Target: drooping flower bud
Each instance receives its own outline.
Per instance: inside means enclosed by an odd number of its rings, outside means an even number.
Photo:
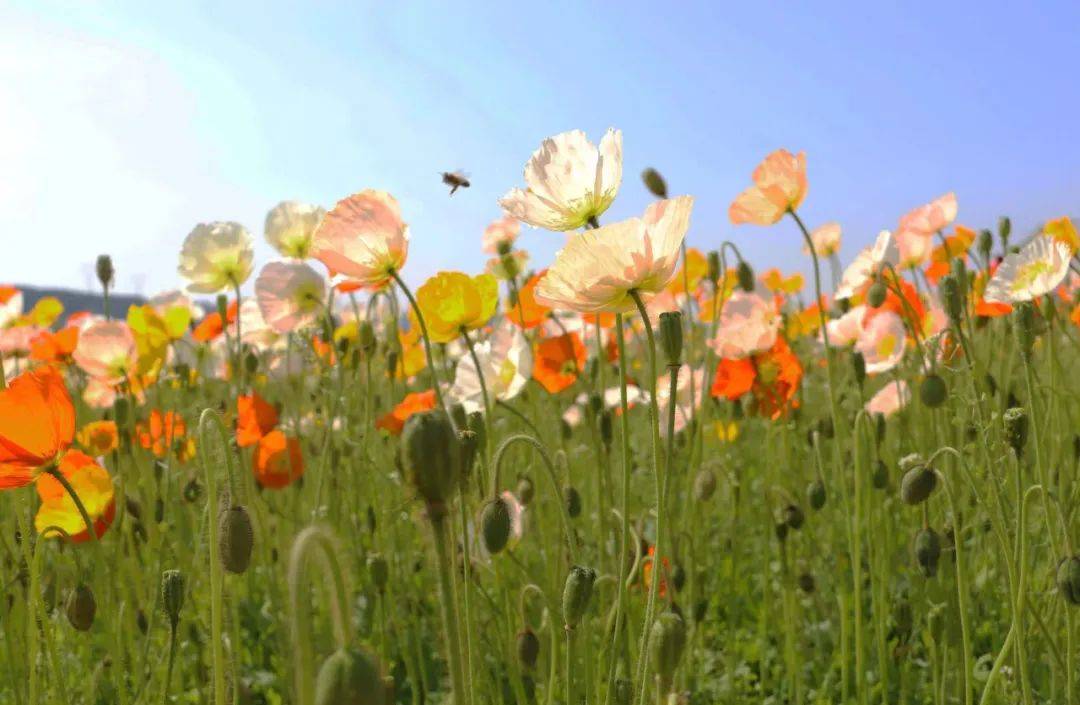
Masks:
[[[707,254],[708,274],[708,279],[715,285],[718,283],[721,275],[721,259],[718,251],[713,250]]]
[[[169,619],[173,630],[178,623],[180,614],[185,600],[185,581],[182,573],[177,569],[163,571],[161,587],[162,607]]]
[[[872,284],[868,290],[866,299],[867,305],[873,308],[877,308],[883,305],[887,296],[887,289],[884,283],[879,279]]]
[[[87,631],[92,627],[96,613],[96,602],[92,590],[86,584],[80,584],[69,594],[65,607],[66,615],[71,626],[79,631]]]
[[[740,260],[737,270],[737,276],[739,285],[742,290],[748,293],[753,292],[755,288],[755,278],[753,270],[749,264],[744,260]]]
[[[659,335],[661,346],[666,358],[668,366],[675,367],[681,365],[681,358],[683,343],[683,333],[681,317],[681,312],[677,311],[662,312],[659,317]]]
[[[658,680],[660,693],[666,694],[671,691],[674,677],[686,645],[687,637],[685,621],[677,614],[669,610],[658,616],[652,626],[649,644],[652,665]]]
[[[564,626],[569,630],[577,626],[588,607],[592,596],[593,586],[597,576],[595,570],[577,565],[571,567],[565,583],[562,602]]]
[[[797,584],[802,591],[808,595],[813,593],[816,588],[816,582],[813,575],[808,572],[802,572],[797,578]]]
[[[928,499],[935,489],[937,484],[937,476],[934,470],[924,465],[919,465],[906,471],[901,481],[900,493],[902,501],[906,504],[914,506],[919,504]]]
[[[386,705],[386,690],[381,676],[380,667],[376,659],[358,647],[347,647],[338,650],[327,658],[320,669],[316,679],[314,705]]]
[[[655,169],[650,167],[645,169],[642,173],[642,178],[645,185],[651,194],[661,199],[668,199],[667,184],[659,172]]]
[[[800,529],[803,525],[805,521],[805,514],[799,505],[793,503],[785,506],[781,513],[782,522],[791,529],[796,530]]]
[[[932,373],[926,376],[922,381],[920,385],[920,398],[923,404],[930,408],[936,408],[941,406],[945,401],[948,395],[948,390],[945,382],[938,374]]]
[[[97,257],[95,269],[98,280],[104,289],[109,289],[112,285],[115,275],[115,271],[111,257],[107,254],[102,254]]]
[[[1026,410],[1022,407],[1014,407],[1007,410],[1003,415],[1005,439],[1018,457],[1022,456],[1024,448],[1027,442],[1029,425]]]
[[[460,453],[458,440],[448,417],[442,410],[432,410],[413,414],[404,425],[401,438],[401,462],[407,478],[422,499],[427,503],[429,512],[437,516],[445,516],[447,500],[452,497],[460,476]]]
[[[1059,591],[1068,604],[1075,606],[1080,604],[1080,556],[1071,556],[1063,559],[1058,565],[1056,573],[1056,583]]]
[[[366,560],[367,569],[373,585],[379,593],[384,593],[389,579],[389,567],[387,559],[379,553],[371,553]]]
[[[563,490],[563,499],[568,516],[572,519],[576,519],[580,516],[582,509],[582,500],[579,491],[571,485],[567,485]]]
[[[875,464],[871,477],[872,486],[876,489],[884,489],[888,484],[889,475],[887,466],[880,458]]]
[[[816,511],[821,509],[825,505],[827,498],[827,493],[825,485],[819,478],[809,483],[807,490],[807,500],[812,509]]]
[[[219,557],[222,566],[226,571],[236,574],[243,574],[249,566],[253,548],[254,538],[252,525],[249,513],[243,505],[236,504],[223,508],[219,515],[219,533],[218,537]]]
[[[534,668],[537,661],[540,649],[540,642],[537,636],[533,630],[527,626],[517,634],[516,641],[516,649],[518,658],[520,662],[525,668],[530,669]]]
[[[857,351],[852,351],[852,366],[855,379],[858,385],[862,386],[866,378],[866,365],[865,358],[861,352]]]
[[[932,577],[936,575],[938,563],[941,553],[941,543],[939,535],[931,528],[924,528],[917,534],[915,542],[915,553],[918,564],[925,577]]]
[[[482,509],[480,517],[481,535],[485,550],[491,555],[499,553],[507,544],[511,530],[511,518],[509,508],[505,500],[500,497],[496,497],[486,502]]]
[[[375,351],[377,344],[377,339],[372,325],[369,321],[365,320],[359,323],[357,329],[357,339],[358,345],[361,351],[366,357],[370,357]]]
[[[535,495],[535,487],[533,482],[530,477],[523,475],[519,477],[517,487],[515,493],[519,502],[524,506],[528,506],[532,501]]]

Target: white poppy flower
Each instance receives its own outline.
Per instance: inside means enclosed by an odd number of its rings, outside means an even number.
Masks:
[[[285,257],[304,259],[308,257],[315,232],[327,211],[320,206],[294,201],[284,201],[275,206],[266,216],[264,234],[266,241]]]
[[[840,285],[835,294],[836,299],[850,298],[873,278],[884,264],[898,265],[899,257],[897,245],[890,231],[882,231],[878,236],[874,245],[861,251],[843,273]]]
[[[1007,255],[997,269],[985,289],[984,298],[989,303],[1015,303],[1027,301],[1050,292],[1062,282],[1068,272],[1072,252],[1066,243],[1056,241],[1044,234],[1034,238],[1018,252]]]
[[[197,225],[185,239],[180,255],[178,273],[189,282],[188,287],[189,292],[208,294],[237,288],[251,276],[254,256],[252,237],[244,227],[234,222],[214,222]]]

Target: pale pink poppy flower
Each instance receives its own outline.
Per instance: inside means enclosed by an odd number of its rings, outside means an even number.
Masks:
[[[930,303],[923,317],[921,334],[924,340],[932,339],[944,333],[948,328],[949,321],[947,315],[941,305],[935,300]]]
[[[630,292],[636,290],[646,301],[663,290],[673,276],[678,263],[680,248],[688,228],[693,201],[689,195],[672,199],[656,201],[647,208],[643,217],[630,219],[584,232],[574,237],[556,256],[555,261],[535,289],[536,301],[553,308],[574,310],[581,313],[626,312],[636,308]]]
[[[24,294],[19,290],[8,289],[7,292],[0,293],[0,297],[5,293],[9,294],[0,304],[0,328],[6,327],[12,322],[23,314],[24,304]]]
[[[306,263],[293,261],[289,262],[271,262],[264,266],[255,282],[256,299],[263,317],[267,324],[279,333],[286,334],[313,323],[321,312],[326,293],[326,283],[322,276]]]
[[[314,235],[309,255],[323,263],[338,280],[351,280],[370,290],[382,288],[393,279],[392,275],[403,267],[407,258],[409,239],[408,226],[403,222],[397,201],[389,193],[369,189],[342,199],[326,215]]]
[[[117,395],[115,386],[95,377],[88,377],[86,386],[83,391],[82,397],[85,403],[90,407],[96,409],[107,409],[112,407],[115,401]]]
[[[509,546],[511,547],[519,541],[523,537],[524,529],[524,508],[513,493],[507,490],[502,492],[500,496],[509,509],[511,530]]]
[[[744,191],[734,200],[729,209],[729,218],[733,224],[750,223],[760,225],[771,225],[779,221],[786,212],[796,210],[802,202],[807,192],[806,163],[805,151],[795,155],[781,148],[768,155],[755,169],[752,175],[754,185]]]
[[[891,381],[879,390],[865,405],[865,410],[872,415],[879,414],[886,417],[890,416],[905,407],[911,400],[911,391],[907,381]]]
[[[902,360],[906,346],[906,329],[901,317],[890,311],[883,311],[866,322],[855,345],[855,349],[862,354],[865,361],[867,374],[874,375],[893,369]]]
[[[511,216],[532,226],[554,231],[574,230],[594,221],[606,211],[616,197],[622,178],[622,138],[620,130],[608,129],[598,147],[593,145],[581,130],[565,132],[545,140],[526,164],[524,174],[527,189],[514,188],[499,200],[499,205]]]
[[[520,329],[504,319],[489,339],[473,345],[479,361],[490,403],[494,404],[498,400],[507,401],[517,396],[524,388],[532,374],[532,351]],[[471,355],[465,354],[456,366],[454,382],[449,392],[450,397],[461,404],[467,413],[478,411],[484,412],[483,388]]]
[[[759,294],[737,290],[725,302],[719,319],[715,337],[706,343],[713,349],[717,356],[724,359],[743,358],[771,348],[776,340],[781,323],[781,317],[774,301]]]
[[[178,273],[188,281],[188,292],[207,294],[234,289],[242,284],[249,278],[252,271],[254,254],[252,237],[242,225],[234,222],[214,222],[207,224],[198,224],[185,239],[179,256]]]
[[[1012,304],[1027,301],[1053,291],[1065,278],[1069,271],[1072,252],[1068,244],[1056,241],[1047,235],[1039,235],[1034,238],[1018,252],[1007,255],[996,270],[986,287],[984,297],[987,302]]]
[[[929,260],[934,244],[932,235],[908,228],[896,232],[894,236],[898,251],[898,266],[902,269],[914,269],[922,267]]]
[[[838,318],[827,321],[826,326],[831,346],[842,347],[854,344],[859,338],[862,330],[864,318],[867,310],[866,306],[861,304],[852,308]]]
[[[283,201],[267,213],[264,228],[264,235],[267,242],[284,257],[303,259],[308,257],[315,232],[327,212],[320,206],[294,201]]]
[[[681,294],[677,296],[673,294],[666,288],[646,303],[646,309],[652,322],[656,324],[661,313],[676,312],[683,312],[685,297]]]
[[[65,324],[66,327],[71,327],[78,328],[80,331],[89,325],[96,318],[95,315],[87,311],[79,311],[71,314],[67,317]]]
[[[931,235],[942,230],[956,220],[958,209],[958,205],[955,193],[950,192],[929,203],[914,209],[901,218],[898,231],[909,230],[926,235]]]
[[[680,370],[676,385],[674,423],[674,432],[678,433],[684,430],[701,405],[704,388],[704,368],[699,368],[692,371],[684,368]],[[670,394],[670,371],[657,380],[657,401],[659,409],[659,426],[661,435],[667,436],[667,421],[670,405],[672,401]],[[693,394],[690,393],[693,386]]]
[[[827,258],[838,253],[841,245],[841,225],[836,222],[828,222],[813,230],[810,234],[810,238],[816,253],[819,257]],[[809,247],[804,244],[803,253],[809,255],[811,254]]]
[[[878,236],[874,245],[861,251],[843,273],[840,284],[835,294],[835,299],[843,299],[852,297],[875,277],[884,264],[898,265],[899,253],[894,237],[890,231],[882,231]]]
[[[25,357],[29,355],[32,342],[43,330],[40,326],[19,325],[6,328],[0,328],[0,352],[6,357]]]
[[[148,303],[159,316],[165,316],[169,310],[176,308],[183,308],[191,313],[191,320],[200,320],[205,314],[204,310],[193,302],[191,298],[180,290],[167,290],[150,297]]]
[[[575,428],[580,425],[584,417],[584,413],[580,405],[575,403],[569,406],[562,414],[562,420],[569,428]]]
[[[569,333],[578,333],[584,342],[589,335],[588,329],[595,327],[591,325],[586,326],[581,315],[566,310],[552,313],[541,325],[542,337],[554,337]]]
[[[282,335],[268,324],[262,313],[259,302],[253,298],[246,298],[241,304],[239,311],[239,319],[243,342],[259,351],[264,351],[285,343]],[[230,326],[230,334],[235,335],[237,325],[233,322]]]
[[[520,222],[509,214],[489,224],[485,229],[482,238],[482,251],[487,254],[496,255],[509,251],[520,234]]]
[[[488,260],[485,268],[485,272],[498,279],[506,281],[514,279],[526,271],[530,258],[528,252],[524,250],[516,250],[506,254],[493,257]]]
[[[125,380],[135,365],[137,353],[134,337],[126,322],[98,320],[81,332],[73,356],[75,363],[89,376],[106,384],[115,385]]]

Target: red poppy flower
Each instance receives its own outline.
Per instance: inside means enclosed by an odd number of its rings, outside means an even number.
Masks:
[[[240,396],[237,400],[237,419],[236,438],[238,447],[247,447],[255,445],[275,428],[279,420],[278,413],[275,407],[266,401],[258,393],[254,392],[250,395]]]

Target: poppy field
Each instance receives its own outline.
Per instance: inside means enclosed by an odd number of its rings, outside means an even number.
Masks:
[[[802,248],[807,274],[745,259],[736,244],[693,228],[694,196],[670,193],[660,168],[641,173],[643,188],[627,189],[621,131],[610,129],[597,142],[574,130],[522,148],[524,180],[491,207],[498,219],[477,225],[475,244],[489,259],[484,272],[440,271],[416,286],[409,285],[409,216],[385,190],[363,189],[328,207],[286,200],[269,211],[260,233],[281,257],[255,262],[252,229],[237,222],[197,223],[176,250],[184,286],[121,311],[109,305],[115,271],[107,254],[96,261],[105,314],[66,310],[52,297],[28,305],[17,287],[0,286],[0,699],[18,705],[252,704],[343,705],[919,704],[1080,703],[1080,374],[1080,235],[1071,219],[1052,213],[1035,232],[1014,232],[1009,220],[964,224],[952,192],[887,218],[871,246],[843,259],[841,224],[806,222],[800,214],[813,175],[808,155],[779,149],[746,168],[746,189],[727,205],[730,225],[770,228],[779,248]],[[551,261],[533,262],[524,247],[534,228],[566,241]],[[637,217],[619,221],[606,216],[615,199],[642,198]],[[464,175],[442,175],[454,191],[468,192]]]

